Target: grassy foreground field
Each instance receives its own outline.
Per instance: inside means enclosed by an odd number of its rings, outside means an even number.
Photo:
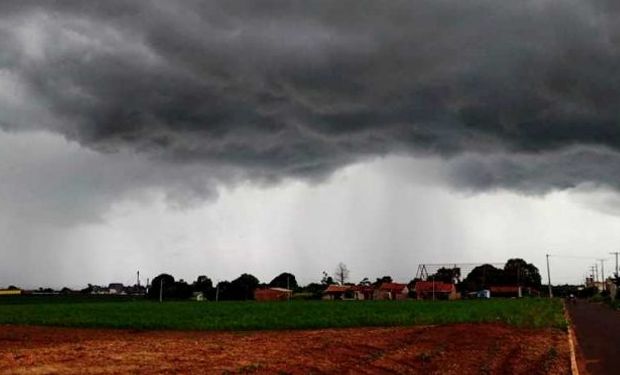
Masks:
[[[502,299],[459,301],[354,301],[345,302],[303,301],[262,303],[254,302],[166,302],[162,304],[149,301],[108,301],[96,302],[80,300],[73,302],[69,299],[0,298],[0,324],[54,325],[59,326],[149,329],[214,330],[258,330],[377,326],[406,326],[417,325],[482,322],[502,322],[521,327],[541,328],[546,327],[565,328],[566,323],[564,319],[561,301],[541,299]]]

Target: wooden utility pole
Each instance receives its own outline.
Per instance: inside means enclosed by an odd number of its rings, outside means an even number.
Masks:
[[[605,279],[604,267],[604,263],[605,259],[597,259],[600,261],[601,265],[601,286],[603,291],[606,290]]]
[[[162,277],[160,280],[159,302],[162,303],[163,301],[163,289],[164,281]]]
[[[619,277],[618,260],[618,256],[620,253],[620,252],[616,251],[617,252],[612,252],[609,254],[614,255],[615,255],[615,275],[614,273],[615,278],[617,278]]]
[[[599,280],[598,264],[596,263],[594,264],[595,272],[595,282],[598,282]]]
[[[548,278],[548,284],[549,298],[553,298],[552,288],[551,283],[550,273],[549,256],[551,255],[547,254],[546,255],[546,259]]]

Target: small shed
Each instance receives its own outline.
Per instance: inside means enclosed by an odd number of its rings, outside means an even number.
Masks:
[[[268,288],[256,289],[254,293],[254,298],[258,301],[282,301],[289,300],[292,296],[293,291],[289,289],[283,288],[277,288]]]
[[[373,298],[379,300],[403,300],[408,298],[409,290],[407,284],[399,283],[388,282],[384,282],[376,289],[373,294]]]

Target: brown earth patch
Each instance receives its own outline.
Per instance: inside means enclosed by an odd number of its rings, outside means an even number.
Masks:
[[[429,327],[359,328],[287,331],[237,332],[198,332],[113,330],[18,326],[0,326],[0,374],[126,374],[130,373],[151,374],[240,374],[327,374],[331,373],[374,374],[570,374],[570,361],[566,333],[555,329],[522,329],[499,324],[460,324]]]

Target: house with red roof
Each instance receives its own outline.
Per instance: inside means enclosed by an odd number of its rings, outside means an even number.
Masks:
[[[459,299],[460,297],[459,293],[456,290],[455,284],[451,283],[447,283],[439,281],[434,281],[416,281],[414,289],[415,293],[418,300],[427,299],[439,299],[450,300]]]
[[[351,287],[354,292],[357,300],[372,300],[373,298],[374,293],[374,289],[372,286],[368,285],[358,285]]]
[[[384,282],[376,289],[373,294],[373,298],[379,300],[400,300],[407,299],[409,294],[409,289],[407,284],[398,283],[390,282]]]
[[[328,300],[369,300],[373,299],[373,294],[374,290],[371,286],[359,285],[345,285],[343,286],[334,284],[327,287],[323,293],[323,299]]]
[[[352,290],[352,286],[345,285],[343,286],[335,284],[331,284],[325,289],[323,293],[323,300],[353,300],[355,295],[354,291]]]

